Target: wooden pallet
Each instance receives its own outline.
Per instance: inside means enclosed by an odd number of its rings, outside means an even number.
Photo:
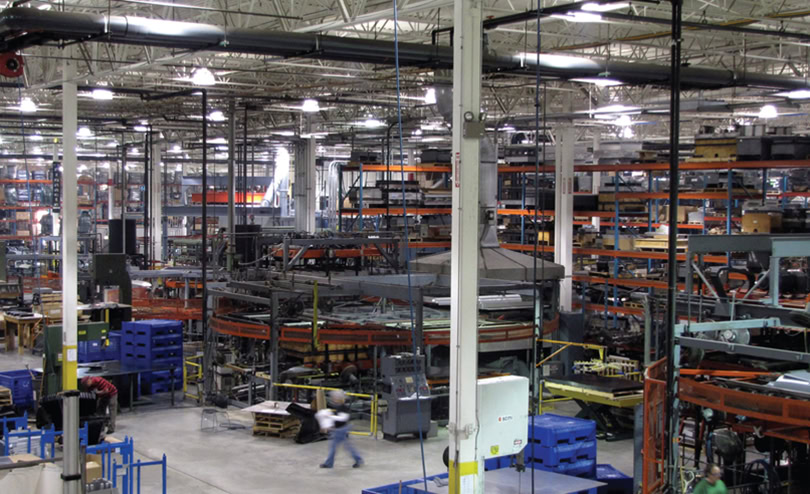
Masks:
[[[0,407],[13,405],[11,390],[5,387],[0,386]]]
[[[295,437],[299,430],[299,426],[291,429],[287,429],[283,431],[275,431],[263,429],[257,429],[254,425],[253,432],[253,436],[273,437],[282,438],[290,438]]]

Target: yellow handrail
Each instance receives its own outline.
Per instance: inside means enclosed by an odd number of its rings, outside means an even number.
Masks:
[[[183,395],[196,400],[200,402],[202,397],[198,387],[198,394],[193,394],[188,392],[188,388],[191,380],[193,379],[196,385],[203,377],[203,373],[202,364],[195,361],[202,359],[203,355],[195,355],[184,359],[183,372]],[[189,367],[196,369],[191,375],[188,370]]]
[[[377,417],[378,399],[376,394],[369,394],[346,392],[346,396],[371,399],[370,424],[370,429],[368,432],[364,431],[351,431],[350,434],[363,436],[376,437],[377,429]],[[339,388],[286,383],[273,383],[273,386],[289,388],[312,390],[336,391],[341,389]]]

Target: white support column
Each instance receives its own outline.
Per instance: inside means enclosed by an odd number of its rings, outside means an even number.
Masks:
[[[316,229],[315,217],[316,207],[316,140],[311,137],[299,140],[296,146],[294,195],[295,199],[295,222],[296,230],[314,233]]]
[[[65,82],[62,89],[63,112],[63,138],[62,211],[63,219],[61,252],[62,256],[62,296],[63,300],[62,315],[62,353],[63,357],[62,378],[62,389],[67,393],[63,400],[64,434],[64,450],[63,473],[65,494],[78,494],[80,490],[80,480],[74,477],[80,474],[79,461],[79,442],[78,433],[79,423],[77,381],[77,263],[77,232],[78,228],[76,135],[77,131],[77,84]],[[63,64],[63,80],[68,81],[76,77],[76,62],[68,58]]]
[[[573,211],[574,177],[574,147],[576,136],[573,125],[564,124],[557,129],[555,175],[555,227],[554,262],[564,266],[565,274],[560,286],[560,309],[564,311],[570,311],[572,307],[573,242]]]
[[[451,315],[449,443],[450,448],[449,483],[451,494],[483,494],[483,459],[478,453],[476,444],[477,430],[478,291],[479,221],[479,172],[480,136],[474,128],[479,123],[481,83],[482,43],[482,19],[481,0],[455,0],[454,15],[453,126],[452,146],[453,156],[451,274]]]
[[[152,173],[150,174],[149,209],[151,217],[150,220],[150,238],[152,239],[151,256],[153,261],[163,262],[163,214],[162,210],[164,189],[163,191],[163,167],[161,166],[162,144],[154,143],[151,150],[152,168]]]

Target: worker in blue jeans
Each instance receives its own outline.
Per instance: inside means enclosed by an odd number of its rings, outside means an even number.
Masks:
[[[331,427],[323,428],[330,431],[330,444],[329,455],[325,462],[320,465],[321,468],[332,468],[334,464],[334,460],[337,448],[342,444],[352,456],[354,460],[353,468],[358,468],[363,465],[364,461],[357,451],[352,445],[350,441],[349,434],[351,429],[350,424],[350,410],[346,403],[346,398],[345,393],[341,390],[335,390],[330,392],[329,399],[333,406],[335,413],[331,416],[332,422]]]

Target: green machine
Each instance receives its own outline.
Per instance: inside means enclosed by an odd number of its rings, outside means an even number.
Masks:
[[[43,374],[43,397],[61,392],[62,352],[62,325],[50,325],[44,327]],[[96,355],[93,350],[88,349],[89,344],[102,349],[108,345],[109,322],[78,322],[78,330],[79,362],[86,361],[88,357]],[[103,352],[98,352],[99,356]]]

